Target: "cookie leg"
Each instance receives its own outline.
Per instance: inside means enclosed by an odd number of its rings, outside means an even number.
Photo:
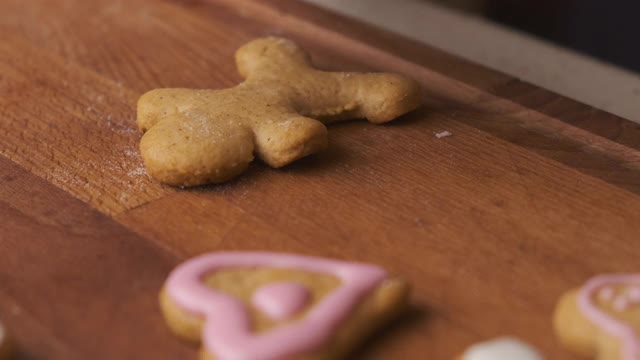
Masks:
[[[261,159],[271,166],[276,168],[284,166],[298,159],[326,148],[328,144],[327,133],[326,127],[320,122],[316,120],[295,114],[290,116],[271,121],[265,120],[255,125],[254,129],[256,152]]]
[[[175,186],[193,186],[209,183],[219,183],[229,180],[244,171],[253,158],[253,141],[251,131],[233,121],[209,121],[209,117],[205,114],[193,114],[176,116],[158,123],[145,133],[140,142],[140,149],[148,172],[155,178],[167,184]]]

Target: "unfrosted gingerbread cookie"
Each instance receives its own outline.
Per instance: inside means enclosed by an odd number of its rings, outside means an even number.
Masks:
[[[592,359],[603,360],[640,360],[640,274],[625,274],[623,275],[604,275],[596,277],[590,280],[581,288],[570,291],[559,300],[554,316],[554,326],[557,337],[564,346],[575,353]]]
[[[543,357],[534,348],[515,338],[511,337],[504,337],[476,344],[467,349],[462,356],[459,357],[458,360],[543,360]]]
[[[272,167],[281,167],[295,160],[323,149],[327,146],[327,129],[323,123],[364,117],[373,123],[385,123],[420,106],[420,91],[417,83],[400,75],[385,73],[358,73],[324,72],[313,68],[308,54],[291,41],[281,38],[269,37],[251,41],[236,52],[236,62],[239,72],[247,80],[233,88],[221,90],[157,89],[144,94],[138,101],[137,124],[145,133],[140,142],[141,153],[148,173],[161,182],[178,186],[189,186],[226,181],[243,172],[256,155]]]
[[[259,252],[218,252],[200,256],[183,263],[171,273],[160,294],[160,305],[166,321],[173,332],[182,338],[195,342],[202,341],[201,359],[218,360],[338,359],[345,356],[370,333],[401,311],[407,302],[408,286],[403,280],[391,277],[381,268],[377,266],[296,255]]]

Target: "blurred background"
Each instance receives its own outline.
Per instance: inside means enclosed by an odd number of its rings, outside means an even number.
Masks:
[[[640,1],[632,0],[515,0],[429,0],[433,2],[457,10],[482,16],[490,20],[525,32],[535,36],[634,71],[640,72],[640,49],[638,37],[640,33]]]
[[[330,9],[403,35],[458,56],[595,107],[640,123],[640,51],[636,37],[640,34],[640,1],[636,0],[384,0],[303,0]]]

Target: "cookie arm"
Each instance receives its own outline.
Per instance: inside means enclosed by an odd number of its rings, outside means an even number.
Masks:
[[[397,74],[385,73],[333,73],[340,85],[342,102],[358,104],[353,115],[357,118],[365,118],[372,123],[384,123],[392,120],[419,107],[421,103],[419,85],[414,81],[406,77]]]
[[[293,101],[295,107],[301,114],[326,122],[330,122],[352,118],[365,118],[374,123],[384,123],[415,109],[420,106],[420,87],[415,81],[400,75],[388,73],[338,73],[321,71],[314,69],[307,53],[294,43],[285,39],[269,37],[252,41],[240,48],[236,53],[236,63],[240,74],[246,79],[247,85],[257,88],[295,89]]]
[[[349,119],[363,118],[372,123],[383,123],[388,122],[419,107],[421,103],[419,85],[414,81],[401,75],[386,73],[331,73],[314,70],[298,73],[296,83],[288,85],[296,89],[294,103],[299,112],[307,116],[318,119],[326,123]]]
[[[265,162],[273,167],[282,167],[300,158],[322,150],[326,148],[328,144],[327,131],[326,127],[319,121],[293,113],[278,115],[272,119],[264,118],[259,122],[254,125],[254,132],[256,151],[257,155]]]

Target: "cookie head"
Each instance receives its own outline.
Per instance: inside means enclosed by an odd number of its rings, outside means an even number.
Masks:
[[[236,64],[238,71],[243,78],[248,78],[251,74],[261,76],[261,75],[268,76],[276,75],[285,67],[308,66],[311,62],[309,55],[294,42],[287,39],[274,37],[267,37],[254,40],[244,45],[237,50],[235,56]]]
[[[385,271],[376,266],[285,254],[263,253],[231,253],[211,253],[194,259],[178,267],[170,276],[161,292],[160,301],[166,321],[175,334],[190,341],[202,341],[202,357],[206,359],[290,359],[294,358],[335,359],[348,353],[366,334],[402,309],[406,301],[408,288],[403,281],[388,277]]]
[[[556,308],[554,319],[554,326],[556,334],[563,345],[574,352],[583,356],[600,360],[635,360],[640,358],[640,275],[634,274],[608,275],[599,276],[588,281],[582,288],[568,292],[560,300]]]

